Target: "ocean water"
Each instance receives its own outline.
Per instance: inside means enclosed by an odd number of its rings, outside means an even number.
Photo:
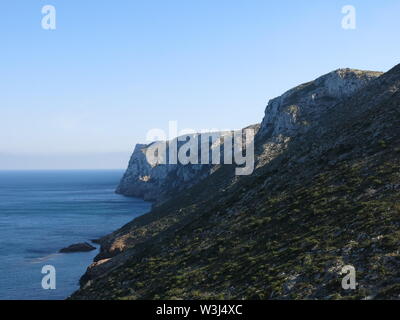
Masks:
[[[139,199],[123,197],[114,193],[115,188],[124,171],[120,170],[104,171],[0,171],[0,299],[65,299],[78,288],[78,281],[99,250],[85,253],[58,254],[59,250],[74,243],[89,241],[108,234],[136,217],[149,211],[150,204]],[[56,290],[43,290],[41,283],[44,276],[41,272],[44,265],[53,265],[56,270]]]

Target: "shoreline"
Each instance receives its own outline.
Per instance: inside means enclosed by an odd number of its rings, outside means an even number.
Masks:
[[[118,266],[124,261],[123,256],[123,250],[110,251],[110,242],[117,237],[117,232],[132,224],[137,219],[142,217],[152,212],[155,202],[153,201],[147,201],[142,198],[124,195],[115,192],[115,194],[128,198],[140,200],[150,205],[148,211],[138,215],[123,225],[108,233],[96,239],[90,239],[90,242],[96,246],[96,250],[91,251],[92,253],[96,252],[96,254],[93,258],[91,263],[87,267],[85,272],[80,276],[78,289],[71,293],[65,300],[69,299],[87,283],[94,277],[101,277],[105,273],[117,266]],[[118,255],[118,259],[111,259],[117,257]]]

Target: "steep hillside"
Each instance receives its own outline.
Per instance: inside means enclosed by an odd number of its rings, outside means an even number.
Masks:
[[[204,298],[245,299],[332,299],[399,298],[400,292],[400,231],[400,65],[383,75],[351,70],[340,70],[292,90],[270,103],[256,140],[258,156],[257,169],[252,176],[234,177],[234,166],[223,166],[213,174],[154,209],[151,213],[141,217],[101,240],[102,251],[81,281],[82,288],[73,295],[72,299],[200,299]],[[340,271],[344,265],[352,265],[356,268],[359,287],[353,291],[342,291]],[[367,79],[360,85],[351,85],[355,79]]]

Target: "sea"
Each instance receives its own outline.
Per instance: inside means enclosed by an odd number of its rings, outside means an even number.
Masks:
[[[139,216],[149,211],[151,204],[140,199],[121,196],[113,193],[123,174],[122,170],[80,170],[76,171],[0,171],[0,300],[64,300],[79,288],[79,280],[93,260],[99,249],[89,252],[60,254],[59,250],[72,244],[92,241],[110,233]],[[54,280],[54,285],[42,286],[43,278],[47,277],[45,283]],[[47,266],[54,267],[50,281]]]

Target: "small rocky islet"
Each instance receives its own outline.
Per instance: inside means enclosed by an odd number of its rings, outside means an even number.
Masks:
[[[59,253],[70,253],[83,252],[87,252],[91,251],[96,250],[96,247],[93,246],[87,242],[82,242],[84,243],[79,243],[73,244],[67,247],[63,248],[59,250]]]

